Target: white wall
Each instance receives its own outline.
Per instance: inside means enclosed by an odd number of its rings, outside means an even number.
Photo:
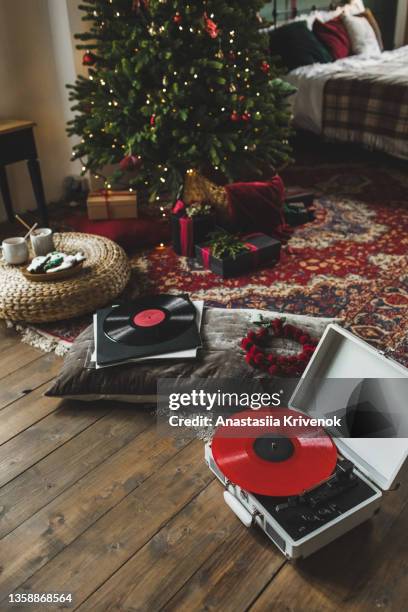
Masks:
[[[71,26],[78,27],[77,0],[0,0],[0,118],[28,119],[36,122],[35,134],[47,200],[57,199],[60,195],[62,179],[68,174],[78,172],[80,163],[73,164],[70,160],[72,144],[66,136],[65,125],[70,113],[65,83],[74,81],[76,69]],[[15,211],[22,211],[35,208],[35,203],[25,163],[21,162],[7,168]],[[5,218],[4,207],[0,205],[0,219]]]
[[[399,47],[407,43],[408,23],[408,0],[399,0],[398,4],[396,21],[395,40],[395,46]]]

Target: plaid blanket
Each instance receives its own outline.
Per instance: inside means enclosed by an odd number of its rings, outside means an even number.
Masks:
[[[408,85],[377,80],[343,76],[328,79],[325,85],[323,101],[323,134],[326,138],[348,142],[355,142],[402,157],[408,157]]]

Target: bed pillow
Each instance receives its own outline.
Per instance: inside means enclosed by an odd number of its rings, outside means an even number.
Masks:
[[[317,19],[315,21],[313,27],[313,32],[320,41],[322,43],[327,47],[332,56],[336,60],[349,56],[351,52],[351,43],[346,29],[340,16],[336,18],[324,23]]]
[[[350,39],[351,43],[351,47],[353,54],[359,55],[364,54],[364,55],[377,56],[381,54],[381,50],[378,43],[374,30],[367,19],[356,16],[344,15],[342,19]]]
[[[272,55],[277,55],[281,57],[284,64],[290,71],[301,66],[317,63],[328,63],[332,61],[332,57],[327,49],[307,27],[306,21],[299,21],[277,28],[270,32],[270,50]]]
[[[379,25],[374,15],[370,9],[366,9],[366,10],[362,12],[357,15],[358,17],[365,18],[370,24],[373,29],[375,34],[381,51],[383,51],[384,47],[381,30]]]

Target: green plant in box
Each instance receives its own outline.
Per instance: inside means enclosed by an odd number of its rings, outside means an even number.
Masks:
[[[222,230],[218,230],[210,234],[210,240],[208,244],[211,248],[211,252],[214,257],[218,259],[223,259],[230,258],[234,259],[244,252],[249,250],[249,247],[237,237]]]

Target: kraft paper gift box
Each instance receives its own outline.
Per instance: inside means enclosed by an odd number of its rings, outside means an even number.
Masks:
[[[135,192],[123,191],[118,191],[102,190],[97,192],[91,192],[88,196],[87,202],[88,218],[92,220],[120,219],[133,218],[137,218],[138,214],[137,205],[137,196]]]

